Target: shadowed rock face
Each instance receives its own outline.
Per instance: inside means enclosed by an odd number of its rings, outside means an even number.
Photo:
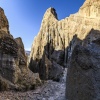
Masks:
[[[21,38],[19,37],[20,38],[16,38],[15,40],[19,48],[18,49],[18,55],[20,60],[19,61],[19,65],[26,65],[27,59],[26,55],[25,54],[24,45]]]
[[[19,71],[17,70],[18,68],[18,46],[13,37],[12,37],[8,34],[6,34],[4,30],[3,33],[1,30],[0,33],[0,75],[4,78],[5,78],[10,81],[14,83],[15,83],[18,77],[17,76],[17,75]]]
[[[21,38],[20,37],[15,39],[13,37],[9,32],[9,26],[8,21],[6,17],[2,8],[0,8],[0,86],[1,84],[0,90],[12,89],[23,90],[28,89],[32,89],[37,85],[35,84],[39,85],[41,82],[39,78],[39,75],[37,74],[32,73],[27,66],[27,58],[25,52],[23,43]]]
[[[57,64],[61,65],[62,66],[66,66],[67,63],[70,55],[75,46],[78,42],[78,40],[72,41],[73,37],[76,35],[79,40],[83,40],[88,35],[90,31],[93,32],[91,29],[98,30],[100,29],[100,19],[99,10],[100,3],[99,5],[99,0],[93,0],[95,1],[90,0],[86,0],[84,4],[82,6],[77,13],[73,14],[72,14],[68,17],[59,21],[58,22],[56,11],[52,8],[47,9],[46,13],[44,15],[41,25],[40,30],[38,34],[34,39],[34,41],[31,48],[30,59],[29,64],[29,68],[34,72],[41,72],[43,71],[42,70],[40,71],[39,67],[37,66],[41,66],[40,63],[41,59],[45,58],[44,57],[43,55],[45,54],[52,64],[53,59],[54,60],[55,60]],[[81,44],[84,45],[88,44],[88,40],[90,41],[90,42],[98,38],[99,38],[96,34],[92,35],[91,35],[92,33],[91,33],[86,40],[87,40]],[[46,72],[45,67],[43,72]],[[58,55],[59,55],[61,56],[58,57]],[[57,57],[56,55],[57,54]]]
[[[67,92],[67,96],[68,100],[99,100],[100,98],[100,87],[99,89],[100,85],[100,45],[93,43],[91,44],[86,47],[80,46],[76,46],[73,51],[71,58],[71,60],[70,65],[68,69],[67,80],[66,86]]]
[[[79,45],[74,46],[72,53],[69,60],[68,67],[67,77],[66,88],[66,96],[68,100],[99,100],[100,98],[100,82],[99,84],[100,76],[100,72],[99,67],[100,57],[100,31],[98,30],[91,29],[91,30],[88,34],[84,40],[80,40],[77,36],[73,38],[71,42],[75,41],[73,40],[77,40],[80,42],[76,43]],[[71,46],[73,47],[73,45]]]

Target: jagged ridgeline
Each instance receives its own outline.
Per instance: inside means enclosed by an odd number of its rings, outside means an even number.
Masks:
[[[20,37],[15,39],[13,37],[10,33],[9,28],[9,24],[7,19],[2,8],[0,8],[0,91],[3,90],[20,90],[35,89],[33,88],[42,82],[40,80],[37,73],[35,76],[35,74],[31,72],[27,66],[27,58],[25,52],[23,43],[21,38]],[[37,82],[38,80],[38,84]]]
[[[86,0],[85,2],[76,14],[73,14],[66,18],[59,21],[57,18],[57,14],[55,9],[53,8],[49,8],[44,15],[41,25],[40,30],[38,34],[34,39],[34,41],[32,45],[31,51],[29,64],[29,68],[34,72],[38,72],[41,74],[39,74],[41,79],[45,79],[46,78],[45,76],[47,75],[47,79],[51,79],[51,77],[49,77],[50,69],[51,71],[53,64],[54,66],[53,62],[62,66],[66,66],[68,61],[69,56],[70,56],[73,49],[77,43],[79,43],[85,46],[89,41],[95,40],[98,36],[94,34],[94,35],[92,34],[86,39],[87,41],[81,43],[77,40],[72,38],[74,37],[75,39],[76,37],[80,39],[81,40],[85,39],[86,37],[89,33],[91,29],[98,30],[100,29],[100,17],[99,12],[100,10],[98,5],[99,1],[97,0],[95,0],[93,3],[92,0]],[[45,58],[47,61],[47,59],[49,60],[48,64],[46,63],[45,65]],[[46,65],[48,66],[50,67],[46,67]],[[45,73],[46,75],[43,74]],[[42,72],[43,71],[45,72]]]
[[[93,63],[93,58],[90,57],[91,60],[83,60],[84,61],[84,65],[82,66],[89,67],[84,70],[83,71],[84,68],[80,70],[76,71],[76,67],[79,67],[79,65],[75,66],[69,61],[76,58],[72,58],[74,47],[78,44],[84,48],[85,47],[89,48],[89,50],[88,52],[90,52],[90,48],[88,46],[92,44],[95,39],[96,42],[96,39],[100,38],[100,31],[99,33],[100,27],[100,1],[98,0],[85,0],[85,2],[76,14],[72,14],[68,17],[59,21],[57,18],[57,14],[55,9],[53,8],[49,8],[44,15],[41,25],[40,30],[38,34],[34,39],[34,41],[31,48],[31,52],[30,56],[29,67],[33,72],[38,72],[41,79],[50,79],[57,80],[57,82],[62,74],[62,68],[67,66],[68,68],[68,73],[70,73],[68,76],[68,81],[69,81],[66,87],[68,86],[67,91],[67,96],[68,100],[93,100],[96,98],[96,100],[99,100],[100,91],[99,86],[100,86],[99,77],[100,69],[99,71],[100,64],[93,67],[93,66],[96,62],[97,61],[99,61],[99,56]],[[80,83],[78,83],[78,79],[74,81],[74,77],[76,74],[76,78],[82,79],[81,73],[82,74],[84,78],[83,79]],[[80,67],[82,63],[83,64],[82,59],[84,58],[80,58],[79,62],[78,64],[80,63]],[[81,52],[80,50],[81,47],[76,46],[79,48],[79,49],[74,51],[75,52],[76,51]],[[96,82],[95,78],[90,78],[91,75],[92,77],[96,76],[97,82]],[[88,62],[93,64],[93,65],[89,64],[92,66],[87,66]],[[72,80],[73,80],[75,84],[71,84]],[[87,53],[82,49],[85,54],[86,55]],[[89,58],[87,55],[86,59]],[[88,79],[90,81],[87,81],[87,77]],[[93,49],[91,46],[91,50]],[[90,69],[91,70],[93,71],[90,72]],[[94,51],[95,53],[97,52],[95,51]],[[94,69],[97,68],[97,70]],[[95,82],[93,81],[94,79],[95,81]],[[83,86],[83,88],[80,87]],[[93,91],[90,90],[94,89],[93,90]],[[96,45],[98,44],[93,44]],[[93,73],[96,72],[95,74]],[[60,72],[59,70],[60,68]],[[83,81],[84,79],[84,83]],[[77,90],[77,94],[76,92]],[[92,94],[92,98],[91,96]],[[81,97],[82,95],[82,99]]]

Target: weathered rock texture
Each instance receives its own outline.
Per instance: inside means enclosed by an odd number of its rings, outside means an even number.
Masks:
[[[34,39],[31,50],[29,65],[30,69],[34,72],[39,72],[40,78],[43,79],[53,79],[48,76],[50,76],[52,72],[53,66],[53,62],[57,63],[56,64],[56,68],[58,68],[59,64],[61,69],[62,67],[60,66],[66,66],[66,63],[69,67],[68,84],[68,89],[67,94],[68,100],[99,100],[100,91],[99,86],[99,59],[99,53],[100,52],[95,50],[97,49],[99,50],[99,47],[95,44],[91,45],[91,44],[93,41],[99,44],[100,43],[96,40],[100,37],[100,31],[99,33],[100,27],[100,1],[98,0],[86,0],[84,4],[82,6],[77,13],[73,14],[66,18],[59,21],[58,21],[56,12],[54,8],[49,8],[44,15],[39,33],[38,34]],[[55,74],[52,74],[52,75],[55,79]],[[56,69],[55,73],[60,71],[57,70]],[[77,47],[76,46],[77,44],[81,46]],[[94,45],[94,49],[92,48]],[[61,75],[61,73],[58,74]]]
[[[67,96],[68,100],[99,100],[100,98],[100,44],[98,44],[98,42],[100,43],[100,39],[99,39],[97,40],[96,40],[92,42],[87,46],[85,47],[77,45],[74,49],[71,57],[70,65],[68,69],[67,79],[66,88]]]
[[[0,30],[3,30],[7,33],[9,33],[9,24],[7,19],[2,8],[0,6]]]
[[[31,72],[27,66],[27,58],[25,52],[23,43],[21,38],[18,38],[14,39],[12,35],[9,32],[9,26],[8,21],[5,15],[4,16],[4,12],[2,8],[0,8],[0,90],[13,89],[21,90],[26,89],[33,89],[36,84],[39,85],[41,81],[40,80],[38,74],[33,74],[35,73]]]
[[[90,0],[86,0],[85,2],[80,9],[76,14],[73,14],[66,18],[59,21],[57,18],[57,16],[56,12],[54,8],[49,8],[44,15],[39,33],[38,34],[34,39],[34,41],[32,45],[29,64],[30,69],[34,72],[38,72],[43,74],[42,76],[46,76],[44,74],[44,72],[47,73],[47,77],[51,71],[49,70],[49,65],[44,60],[45,60],[44,57],[48,58],[48,59],[52,64],[53,60],[58,64],[62,66],[66,66],[66,62],[67,63],[72,51],[77,43],[79,44],[79,41],[77,40],[82,40],[86,38],[86,36],[90,33],[91,29],[94,30],[99,30],[100,28],[100,16],[99,11],[100,13],[100,7],[99,0],[93,0],[95,1]],[[89,35],[85,42],[80,43],[80,44],[85,46],[88,42],[89,41],[91,41],[96,39],[99,37],[95,34],[93,35]],[[43,64],[41,65],[40,61],[44,61]],[[78,39],[77,39],[74,38],[77,37]],[[48,67],[46,67],[47,65]],[[60,72],[59,74],[61,74]],[[41,77],[41,75],[39,76]],[[52,66],[51,67],[52,69]]]

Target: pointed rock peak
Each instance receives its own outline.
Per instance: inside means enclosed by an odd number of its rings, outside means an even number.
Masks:
[[[3,11],[3,10],[0,6],[0,12]]]
[[[54,16],[56,14],[56,10],[54,8],[50,7],[51,8],[48,8],[46,12],[49,12],[53,14]]]
[[[20,45],[23,45],[23,42],[21,37],[17,37],[16,39],[15,37],[15,41]]]
[[[1,16],[5,16],[4,11],[0,6],[0,19],[1,21]]]
[[[44,15],[44,16],[49,17],[53,17],[57,19],[58,19],[56,11],[54,8],[51,7],[47,9]]]
[[[9,33],[9,24],[4,12],[4,11],[0,6],[0,31],[6,31],[4,32]]]

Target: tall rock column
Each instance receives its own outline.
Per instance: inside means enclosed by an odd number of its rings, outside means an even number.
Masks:
[[[6,17],[2,8],[0,6],[0,32],[1,30],[6,32],[8,35],[9,31],[9,26],[8,21]]]

